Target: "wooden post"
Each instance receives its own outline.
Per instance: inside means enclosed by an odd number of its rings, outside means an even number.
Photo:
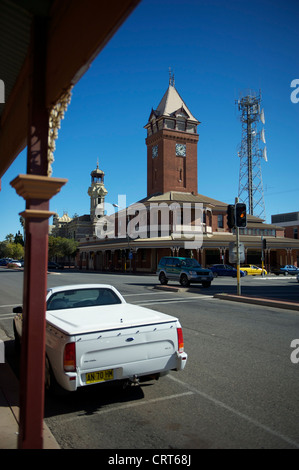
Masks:
[[[45,360],[45,321],[47,277],[48,241],[48,219],[55,213],[48,210],[50,198],[59,192],[61,187],[68,181],[65,179],[34,175],[20,175],[10,183],[26,201],[27,209],[19,214],[25,218],[26,238],[24,272],[23,305],[23,318],[21,352],[20,381],[20,415],[19,438],[19,448],[26,449],[43,449],[44,388]]]
[[[20,214],[25,218],[26,242],[25,251],[23,302],[23,318],[21,352],[20,379],[20,411],[19,434],[19,449],[43,449],[43,443],[45,350],[45,323],[48,249],[48,219],[53,213],[49,212],[49,200],[67,180],[54,181],[47,176],[48,168],[48,139],[49,115],[45,104],[46,88],[47,27],[47,20],[43,17],[34,17],[33,22],[30,54],[30,86],[28,102],[29,106],[27,149],[27,175],[20,175],[10,183],[26,201],[26,210]]]

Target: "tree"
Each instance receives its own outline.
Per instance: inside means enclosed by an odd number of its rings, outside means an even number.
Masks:
[[[23,216],[20,216],[19,220],[21,227],[22,225],[23,231],[25,227],[25,220]]]
[[[24,248],[20,243],[8,242],[3,242],[5,243],[4,250],[4,257],[16,259],[20,259],[24,257]]]
[[[0,244],[0,258],[2,258],[6,257],[6,248],[7,242],[3,241],[1,241]]]
[[[60,241],[61,237],[59,237],[49,236],[48,243],[48,255],[49,259],[56,259],[57,257],[61,257],[63,256],[63,252],[61,250],[61,246]]]
[[[64,253],[64,256],[67,256],[70,264],[71,257],[75,257],[78,246],[78,242],[77,242],[73,239],[69,239],[65,238],[61,240],[62,245],[62,249]]]
[[[18,243],[22,245],[23,247],[24,245],[23,235],[22,235],[19,230],[18,233],[15,235],[14,239],[14,243]]]
[[[66,238],[60,237],[49,236],[48,249],[48,255],[49,259],[55,259],[64,257],[68,257],[69,263],[71,258],[75,256],[77,248],[78,248],[78,244],[75,240]]]
[[[14,239],[14,235],[11,233],[7,235],[6,234],[5,241],[12,243],[13,243]]]

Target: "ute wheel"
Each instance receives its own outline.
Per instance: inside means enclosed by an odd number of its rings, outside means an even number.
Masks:
[[[69,392],[61,387],[57,382],[53,373],[50,362],[47,356],[46,355],[45,366],[45,390],[51,394],[58,396],[64,396],[68,394]]]
[[[169,282],[168,281],[164,273],[162,273],[164,272],[160,273],[159,278],[159,282],[160,280],[161,285],[165,285]]]
[[[190,283],[187,276],[184,274],[183,273],[180,279],[180,283],[183,287],[187,287],[191,284]]]
[[[14,346],[16,354],[19,355],[21,351],[21,341],[16,329],[15,323],[13,321],[14,338],[15,336]]]

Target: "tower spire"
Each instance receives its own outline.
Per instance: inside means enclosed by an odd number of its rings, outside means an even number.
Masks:
[[[174,87],[175,85],[175,80],[174,73],[171,69],[171,67],[169,67],[169,85]]]

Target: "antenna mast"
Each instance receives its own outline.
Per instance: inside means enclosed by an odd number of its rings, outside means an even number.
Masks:
[[[261,93],[258,94],[252,90],[249,90],[244,93],[240,94],[240,98],[236,102],[241,115],[240,120],[242,124],[242,137],[238,155],[240,159],[239,184],[239,191],[238,196],[240,202],[246,203],[248,209],[248,213],[264,219],[266,218],[263,188],[261,165],[261,157],[267,162],[266,146],[261,150],[261,141],[265,144],[265,136],[264,129],[259,131],[259,123],[265,124],[264,111],[260,109],[261,101]]]

